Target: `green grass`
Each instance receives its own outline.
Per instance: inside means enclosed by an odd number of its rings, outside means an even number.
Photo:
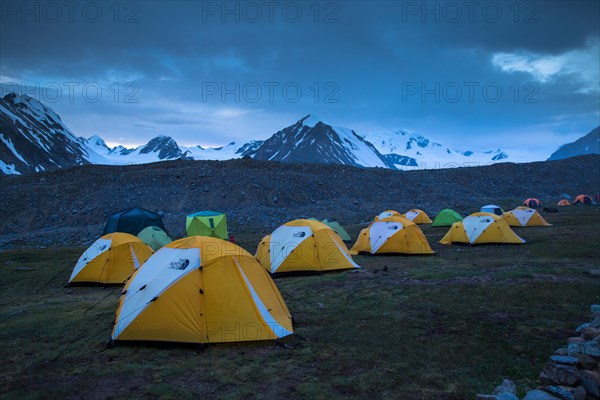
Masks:
[[[117,398],[191,399],[196,397],[226,399],[322,399],[339,398],[458,399],[473,398],[477,392],[489,392],[506,377],[517,381],[520,392],[537,385],[537,377],[548,356],[572,335],[575,327],[589,318],[589,304],[600,302],[600,280],[587,272],[599,268],[600,215],[596,207],[573,207],[547,217],[553,228],[521,228],[516,231],[529,242],[522,246],[444,246],[437,244],[446,229],[422,227],[437,255],[422,257],[355,257],[362,270],[317,275],[276,278],[276,282],[295,320],[295,335],[281,341],[286,347],[270,342],[200,346],[150,343],[107,346],[120,291],[117,287],[64,287],[72,268],[83,249],[19,250],[0,253],[0,341],[2,398],[29,399],[63,398],[74,393],[86,399]],[[248,231],[235,237],[252,253],[263,235]]]

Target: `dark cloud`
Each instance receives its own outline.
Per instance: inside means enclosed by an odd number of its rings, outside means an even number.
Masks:
[[[487,136],[491,143],[499,130],[518,133],[530,126],[544,126],[557,132],[587,131],[598,123],[598,91],[590,90],[598,76],[586,68],[585,54],[598,57],[599,1],[481,2],[358,2],[277,2],[272,10],[262,2],[78,2],[71,17],[63,6],[61,19],[43,2],[2,2],[0,37],[0,72],[4,81],[15,80],[25,85],[78,82],[81,86],[99,84],[103,89],[102,101],[92,102],[80,95],[73,101],[62,100],[52,105],[79,129],[140,142],[162,129],[183,141],[213,142],[216,130],[225,132],[223,138],[266,137],[285,123],[311,112],[342,123],[362,122],[366,125],[420,129],[452,140],[466,135]],[[522,57],[505,69],[494,63],[493,56]],[[125,103],[123,98],[134,93],[123,86],[129,82],[135,83],[134,103]],[[484,87],[503,91],[497,101],[482,91]],[[560,64],[560,72],[545,69],[547,58]],[[528,95],[537,102],[524,102]],[[96,18],[95,9],[101,9],[101,16]],[[457,100],[456,88],[463,90]],[[115,100],[115,87],[121,96]]]

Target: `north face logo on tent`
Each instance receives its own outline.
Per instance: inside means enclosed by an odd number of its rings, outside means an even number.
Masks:
[[[387,228],[391,230],[397,230],[399,229],[398,225],[388,225],[388,227]]]
[[[294,237],[298,237],[301,238],[306,236],[306,233],[304,232],[297,232],[293,234]]]
[[[178,261],[172,262],[170,264],[169,269],[181,270],[185,270],[189,264],[190,263],[189,259],[179,259]]]
[[[102,251],[106,249],[108,247],[106,246],[108,245],[104,244],[100,246],[99,245],[99,250]]]

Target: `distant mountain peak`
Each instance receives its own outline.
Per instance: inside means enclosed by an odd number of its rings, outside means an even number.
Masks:
[[[26,94],[18,94],[15,92],[8,92],[2,99],[13,104],[25,103],[38,104],[42,107],[45,108],[45,106],[40,102],[36,99]]]
[[[309,127],[313,127],[318,123],[320,122],[325,123],[320,117],[314,114],[308,114],[308,115],[302,118],[299,122],[303,125]]]
[[[349,165],[361,167],[371,167],[394,168],[393,164],[381,155],[374,146],[350,128],[335,127],[324,122],[319,118],[313,115],[308,115],[293,124],[277,132],[258,147],[254,153],[253,158],[261,160],[306,163],[323,163]]]
[[[318,115],[314,114],[309,114],[304,117],[298,121],[298,123],[304,126],[311,128],[313,128],[320,124],[321,124],[335,128],[339,127],[329,121],[325,120]]]
[[[85,140],[77,137],[63,124],[59,116],[51,109],[29,95],[19,95],[13,92],[0,98],[0,125],[2,132],[0,143],[0,171],[9,174],[17,174],[29,172],[36,172],[68,166],[87,164],[101,160],[99,156],[85,145]]]
[[[52,119],[59,124],[61,121],[60,117],[49,107],[48,107],[38,100],[26,94],[18,94],[14,92],[10,92],[3,97],[6,102],[13,105],[17,108],[34,115],[39,118]]]
[[[100,136],[96,135],[93,135],[86,139],[87,143],[93,145],[107,148],[108,149],[109,148],[104,140]]]
[[[498,161],[503,160],[508,158],[508,155],[504,152],[500,150],[498,150],[495,155],[490,159],[493,161]]]
[[[600,154],[600,126],[592,130],[592,131],[573,142],[563,145],[553,153],[551,155],[547,160],[557,160],[581,155],[592,154]]]
[[[169,136],[162,134],[160,134],[151,139],[148,143],[148,144],[153,143],[164,143],[172,141],[174,142],[174,140]]]
[[[382,155],[394,155],[386,158],[393,161],[397,168],[417,165],[422,168],[438,168],[477,164],[484,165],[504,160],[508,162],[510,158],[509,154],[500,149],[483,151],[472,149],[465,149],[457,150],[444,145],[433,139],[424,135],[404,129],[395,130],[374,130],[361,135],[367,140],[371,142]]]
[[[164,135],[160,135],[150,140],[145,146],[144,144],[139,150],[139,154],[157,153],[160,160],[168,159],[172,159],[181,157],[183,153],[176,142],[169,136]]]

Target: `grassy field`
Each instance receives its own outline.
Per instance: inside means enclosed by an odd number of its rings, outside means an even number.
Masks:
[[[210,399],[328,399],[332,398],[471,399],[479,392],[489,392],[506,377],[516,381],[521,394],[529,387],[536,387],[538,375],[548,356],[572,334],[575,327],[589,318],[589,304],[600,302],[600,277],[589,272],[600,269],[600,210],[596,207],[569,207],[546,217],[555,227],[517,228],[516,232],[529,242],[522,246],[442,246],[437,243],[447,228],[423,228],[437,255],[425,257],[414,256],[354,257],[363,269],[330,274],[276,278],[277,284],[295,320],[295,335],[277,342],[199,346],[168,344],[123,344],[107,348],[120,290],[115,287],[64,287],[82,248],[8,251],[0,253],[1,353],[0,379],[3,398],[28,399],[67,398],[102,399],[107,398]],[[251,233],[235,235],[241,245],[253,253],[261,237]],[[361,226],[347,227],[354,238]]]

